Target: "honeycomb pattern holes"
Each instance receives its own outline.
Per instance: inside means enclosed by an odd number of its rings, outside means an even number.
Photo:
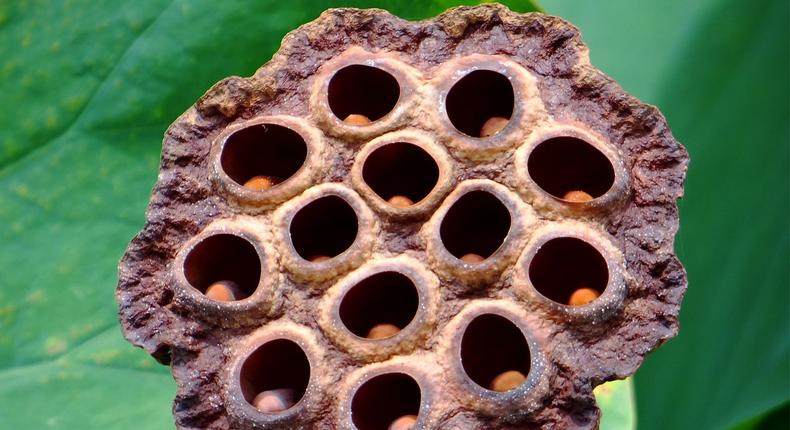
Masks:
[[[495,196],[487,191],[475,190],[467,193],[460,197],[447,212],[441,223],[440,236],[445,248],[454,256],[460,259],[466,255],[473,254],[486,258],[496,252],[505,240],[511,227],[511,220],[510,213],[505,205]]]
[[[494,378],[505,372],[515,370],[524,375],[529,375],[531,357],[528,343],[521,330],[512,322],[503,316],[492,314],[483,314],[474,318],[468,325],[463,335],[460,347],[460,355],[463,369],[468,377],[478,385],[488,390]]]
[[[242,186],[253,177],[260,176],[275,178],[276,182],[282,182],[294,175],[304,165],[307,155],[307,146],[303,137],[298,133],[286,127],[275,124],[264,123],[252,125],[235,132],[228,137],[222,151],[220,160],[223,171],[234,181]]]
[[[185,258],[183,267],[185,277],[191,286],[204,293],[211,284],[221,281],[232,281],[238,285],[242,293],[242,299],[251,295],[258,286],[261,276],[261,262],[254,246],[247,240],[238,236],[230,234],[215,234],[204,239],[195,245]]]
[[[246,401],[252,405],[256,396],[260,393],[269,390],[276,390],[285,389],[294,391],[294,400],[297,404],[304,395],[309,384],[311,371],[309,361],[305,353],[298,344],[288,339],[275,339],[265,343],[252,352],[241,367],[240,378],[241,391]]]
[[[425,150],[414,144],[403,142],[396,142],[379,147],[369,154],[365,161],[362,171],[364,180],[373,191],[383,199],[388,201],[395,196],[405,196],[413,202],[418,202],[425,198],[436,186],[439,178],[439,168],[436,161]]]
[[[328,86],[328,102],[331,110],[339,119],[343,120],[352,114],[363,115],[373,122],[390,113],[396,105],[400,96],[400,87],[397,80],[389,73],[381,69],[367,65],[353,64],[345,67],[337,71],[331,79]]]
[[[475,70],[460,79],[449,91],[446,98],[446,112],[453,126],[459,131],[469,136],[479,137],[484,124],[493,117],[512,118],[515,97],[513,87],[509,79],[503,74],[489,70]]]
[[[366,337],[372,327],[381,324],[391,324],[401,329],[407,326],[413,319],[417,312],[419,301],[418,293],[412,281],[405,275],[395,272],[382,272],[373,275],[356,284],[345,294],[340,303],[339,312],[340,319],[347,329],[357,336]]]
[[[409,375],[402,373],[386,373],[374,377],[363,383],[354,394],[351,404],[352,421],[358,430],[387,430],[391,423],[401,417],[409,415],[419,415],[421,399],[421,390],[419,384]]]
[[[544,296],[558,303],[567,304],[572,293],[581,288],[590,288],[602,294],[608,284],[609,274],[606,260],[596,248],[583,240],[571,237],[561,237],[549,240],[540,247],[530,263],[528,271],[530,280],[537,291]]]
[[[587,142],[574,137],[554,137],[538,144],[531,152],[528,159],[528,171],[530,176],[539,187],[553,196],[562,199],[569,191],[582,191],[594,198],[600,197],[613,187],[615,179],[615,171],[610,161],[603,153]]]
[[[306,260],[313,260],[317,257],[334,257],[342,253],[353,244],[358,232],[358,220],[355,211],[343,198],[333,195],[328,195],[317,199],[309,203],[295,214],[290,225],[290,235],[294,248],[299,255]]]

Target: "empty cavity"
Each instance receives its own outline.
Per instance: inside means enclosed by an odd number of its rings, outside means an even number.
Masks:
[[[410,143],[398,142],[381,146],[370,153],[365,160],[362,172],[364,180],[373,191],[386,201],[397,204],[395,200],[398,196],[407,198],[406,202],[416,203],[425,198],[433,189],[437,183],[439,175],[439,168],[435,160],[430,154],[420,147]]]
[[[398,82],[390,73],[375,67],[357,64],[344,67],[336,72],[329,82],[328,89],[328,103],[332,111],[339,119],[344,120],[350,115],[362,116],[366,119],[372,121],[378,120],[390,112],[395,106],[400,96],[400,88]],[[358,125],[362,125],[365,123],[351,122]]]
[[[254,183],[262,177],[270,182],[269,186],[257,188],[263,189],[273,186],[288,179],[302,167],[306,159],[307,153],[307,146],[302,136],[291,129],[275,124],[255,124],[235,132],[228,137],[223,147],[220,160],[223,171],[234,181],[241,185],[247,184],[254,187]]]
[[[418,383],[410,376],[403,373],[389,373],[376,376],[363,383],[354,394],[351,405],[352,421],[358,430],[388,430],[393,423],[403,417],[419,415],[421,396],[421,391]]]
[[[381,272],[368,277],[351,287],[342,298],[339,309],[339,315],[342,322],[352,333],[359,337],[376,338],[388,337],[381,334],[394,335],[399,330],[407,326],[417,313],[419,299],[417,289],[409,277],[397,272]],[[387,331],[387,327],[392,327],[392,332]]]
[[[599,296],[604,290],[608,282],[609,273],[606,260],[596,248],[581,239],[569,237],[550,239],[538,249],[529,266],[529,277],[532,284],[540,294],[558,303],[569,304],[573,293],[582,289],[593,289]]]
[[[263,344],[259,347],[247,358],[242,366],[240,374],[240,383],[243,396],[251,404],[263,412],[280,412],[289,408],[300,401],[304,395],[308,385],[311,371],[309,361],[305,353],[297,343],[288,339],[276,339]]]
[[[496,384],[495,380],[508,372],[517,372],[524,377],[529,374],[531,357],[527,341],[523,333],[513,322],[506,318],[495,314],[483,314],[473,319],[466,328],[462,338],[460,355],[463,368],[468,377],[483,388],[490,389]]]
[[[580,139],[573,137],[554,137],[539,144],[532,150],[528,160],[528,170],[530,176],[540,188],[558,198],[569,200],[574,200],[567,194],[577,191],[583,192],[593,198],[599,197],[607,192],[614,184],[615,176],[614,169],[609,159],[600,151],[592,145]]]
[[[457,258],[475,262],[465,257],[472,255],[478,256],[484,259],[492,255],[502,244],[506,238],[511,224],[510,212],[497,197],[486,191],[476,190],[463,195],[450,207],[441,223],[440,230],[441,240],[448,251]]]
[[[334,195],[328,195],[312,201],[298,211],[293,218],[290,225],[290,234],[293,245],[297,253],[306,260],[319,261],[339,255],[351,246],[356,238],[358,227],[358,222],[356,214],[352,207],[342,198]]]
[[[189,252],[184,261],[184,275],[189,284],[204,294],[210,285],[220,282],[231,282],[237,286],[241,296],[234,299],[242,299],[252,294],[258,286],[261,276],[261,261],[255,248],[250,242],[243,238],[232,234],[216,234],[205,238],[195,245]]]
[[[458,81],[449,91],[446,98],[446,109],[448,117],[455,128],[464,134],[474,137],[480,137],[484,124],[493,118],[511,119],[514,107],[514,92],[513,87],[509,79],[500,73],[488,70],[475,70]],[[490,133],[483,132],[483,136]]]

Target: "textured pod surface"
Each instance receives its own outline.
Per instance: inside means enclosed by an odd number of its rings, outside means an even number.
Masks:
[[[215,85],[168,129],[163,144],[160,175],[153,192],[144,229],[134,238],[121,262],[117,295],[124,336],[172,368],[178,386],[173,413],[179,428],[386,428],[392,423],[413,422],[417,428],[595,428],[600,416],[591,390],[601,382],[632,375],[646,354],[677,333],[677,315],[686,284],[685,274],[672,249],[688,156],[655,108],[637,101],[591,65],[577,30],[560,19],[539,14],[516,14],[497,4],[451,10],[429,21],[407,22],[380,10],[334,9],[286,36],[278,53],[251,78],[230,77]],[[215,282],[232,282],[235,301],[217,301],[204,295]],[[279,393],[275,402],[285,410],[262,412],[253,406],[260,393]],[[523,383],[500,392],[490,383],[506,372],[523,375]],[[586,304],[569,305],[570,296],[580,288],[591,292]],[[263,189],[243,185],[261,175],[267,179]]]

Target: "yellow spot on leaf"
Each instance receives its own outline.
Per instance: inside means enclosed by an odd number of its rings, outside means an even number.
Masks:
[[[67,342],[63,339],[54,337],[51,337],[46,340],[45,344],[45,348],[46,354],[51,356],[60,354],[66,351],[68,346]]]

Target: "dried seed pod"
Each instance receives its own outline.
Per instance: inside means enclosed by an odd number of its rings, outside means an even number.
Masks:
[[[687,158],[656,108],[640,103],[591,66],[577,30],[561,20],[540,14],[516,14],[499,5],[455,8],[431,20],[409,23],[380,10],[333,9],[285,37],[280,51],[250,78],[229,78],[215,85],[167,130],[160,170],[143,231],[134,238],[121,262],[117,293],[124,336],[172,368],[177,385],[174,413],[178,428],[438,429],[443,428],[596,428],[600,416],[592,392],[594,384],[633,373],[646,353],[676,334],[679,305],[686,286],[685,272],[671,251]]]

